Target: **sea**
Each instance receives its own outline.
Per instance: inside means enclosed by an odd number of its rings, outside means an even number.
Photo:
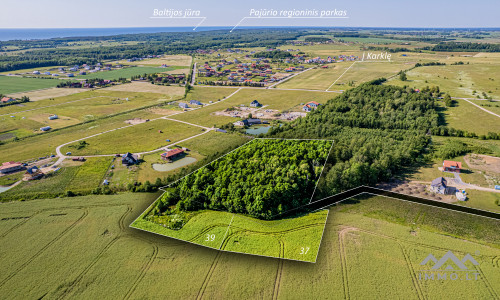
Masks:
[[[46,28],[44,29],[40,28],[12,29],[4,29],[0,28],[0,41],[19,40],[25,40],[44,39],[70,37],[99,36],[108,36],[126,34],[151,33],[168,32],[193,32],[193,27],[131,27],[129,28]],[[232,27],[198,27],[195,31],[225,30],[229,31]]]

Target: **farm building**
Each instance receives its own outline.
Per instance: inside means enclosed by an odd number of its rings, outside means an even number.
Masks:
[[[53,120],[58,119],[58,115],[52,115],[48,117],[49,120]]]
[[[11,161],[9,162],[4,162],[0,167],[0,173],[4,174],[17,171],[23,169],[23,165],[22,164],[18,162]]]
[[[37,166],[33,166],[33,167],[27,169],[26,173],[24,174],[23,179],[25,181],[35,180],[41,178],[44,174]]]
[[[122,164],[125,165],[133,165],[138,163],[138,156],[129,152],[128,152],[122,156]]]
[[[250,104],[251,107],[260,107],[263,105],[261,104],[256,100],[253,100]]]
[[[460,173],[460,171],[462,167],[461,162],[452,161],[444,160],[443,163],[443,171],[447,172],[451,172]]]
[[[244,120],[238,121],[234,123],[234,125],[239,126],[249,126],[261,124],[268,123],[259,119],[246,119]]]
[[[189,108],[188,104],[186,103],[179,103],[179,107],[186,109]]]
[[[2,104],[10,103],[16,101],[15,99],[8,97],[4,97],[0,100]]]
[[[188,104],[195,105],[202,105],[202,103],[200,101],[196,100],[190,100],[190,103]]]
[[[449,194],[453,194],[456,192],[456,188],[448,186],[448,184],[446,179],[442,177],[438,177],[432,181],[430,186],[430,190],[435,193],[449,195]]]
[[[311,101],[305,104],[312,108],[317,108],[320,104],[321,106],[321,104],[315,101]]]
[[[40,130],[43,131],[47,131],[51,129],[51,127],[49,126],[44,126],[46,127],[41,127]]]
[[[184,150],[179,148],[177,148],[175,149],[169,150],[161,154],[161,156],[162,160],[166,160],[170,161],[176,158],[177,158],[183,154],[184,154]]]

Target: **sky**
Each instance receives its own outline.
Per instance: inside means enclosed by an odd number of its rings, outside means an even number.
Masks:
[[[207,17],[201,26],[234,26],[250,13],[250,9],[301,10],[307,9],[326,10],[346,10],[348,18],[344,19],[244,19],[240,26],[307,26],[358,27],[419,27],[430,28],[445,27],[449,28],[472,27],[500,27],[500,19],[497,14],[500,10],[500,0],[477,0],[473,1],[457,0],[371,0],[327,1],[310,0],[266,1],[261,0],[245,1],[231,0],[213,1],[127,0],[2,0],[0,6],[0,28],[96,28],[119,27],[155,27],[196,26],[202,19],[151,19],[154,9],[199,10],[200,16]]]

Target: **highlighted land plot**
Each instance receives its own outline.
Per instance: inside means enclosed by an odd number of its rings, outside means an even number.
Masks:
[[[131,227],[190,242],[219,250],[312,262],[316,261],[328,212],[324,210],[314,212],[299,210],[295,213],[286,213],[310,203],[330,151],[333,145],[332,141],[312,140],[254,139],[241,147],[188,175],[166,188],[164,193],[133,223]]]

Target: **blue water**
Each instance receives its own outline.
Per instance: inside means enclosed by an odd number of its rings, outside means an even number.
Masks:
[[[263,133],[263,134],[267,133],[272,126],[261,126],[259,127],[254,127],[246,129],[245,133],[246,132],[248,134],[257,135]]]
[[[193,32],[193,27],[132,27],[130,28],[46,28],[6,29],[0,29],[0,41],[17,40],[45,39],[67,37],[99,36],[105,36],[125,34],[150,33],[167,32]],[[232,27],[198,27],[195,31],[224,30],[230,30]]]

